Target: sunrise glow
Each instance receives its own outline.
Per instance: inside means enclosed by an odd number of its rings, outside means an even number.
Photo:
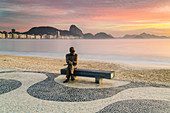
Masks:
[[[94,33],[101,32],[105,32],[114,36],[122,36],[126,34],[137,34],[145,32],[148,33],[158,35],[170,36],[170,0],[110,0],[47,0],[34,0],[36,1],[30,0],[0,0],[0,31],[5,31],[3,30],[10,31],[13,27],[18,31],[24,32],[35,26],[50,26],[55,27],[59,29],[69,29],[70,24],[74,24],[78,26],[82,29],[85,34],[89,32]]]

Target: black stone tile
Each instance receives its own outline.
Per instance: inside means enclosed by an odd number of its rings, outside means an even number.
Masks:
[[[170,102],[168,101],[157,100],[137,99],[132,99],[134,100],[129,100],[119,101],[114,103],[107,106],[101,110],[96,113],[169,113],[170,111]]]
[[[90,101],[107,98],[115,95],[122,91],[123,91],[130,88],[147,87],[157,87],[166,88],[170,88],[170,86],[161,85],[157,84],[148,83],[136,82],[131,82],[128,84],[117,87],[105,88],[75,88],[62,85],[54,81],[55,78],[59,76],[57,73],[52,73],[36,71],[16,71],[19,72],[25,72],[36,73],[40,73],[45,74],[48,78],[31,86],[27,89],[28,94],[36,98],[38,98],[44,100],[54,101],[69,102],[77,102]],[[15,71],[3,71],[5,72],[0,72],[1,73],[8,73],[17,72]]]
[[[0,95],[6,93],[7,93],[20,87],[22,84],[20,81],[14,80],[0,79]]]

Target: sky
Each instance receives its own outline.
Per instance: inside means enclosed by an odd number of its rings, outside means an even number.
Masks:
[[[112,35],[117,37],[122,36],[126,34],[139,34],[144,32],[146,33],[153,34],[157,35],[170,36],[170,0],[0,0],[0,31],[5,31],[3,30],[9,31],[14,28],[18,31],[23,32],[28,31],[31,27],[44,26],[51,26],[60,29],[64,30],[68,30],[71,24],[73,24],[80,28],[84,33],[92,33],[94,34],[100,32],[105,32]]]

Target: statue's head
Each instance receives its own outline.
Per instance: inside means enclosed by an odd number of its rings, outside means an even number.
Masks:
[[[74,53],[75,52],[75,48],[74,47],[70,47],[70,53]]]

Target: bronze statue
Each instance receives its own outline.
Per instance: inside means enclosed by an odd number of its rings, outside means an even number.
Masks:
[[[71,76],[71,81],[74,81],[75,80],[74,75],[74,70],[77,69],[78,58],[78,54],[75,53],[75,51],[74,47],[70,47],[70,53],[68,54],[66,54],[66,60],[67,66],[68,64],[66,77],[67,79],[63,82],[65,83],[69,81],[69,80]]]

